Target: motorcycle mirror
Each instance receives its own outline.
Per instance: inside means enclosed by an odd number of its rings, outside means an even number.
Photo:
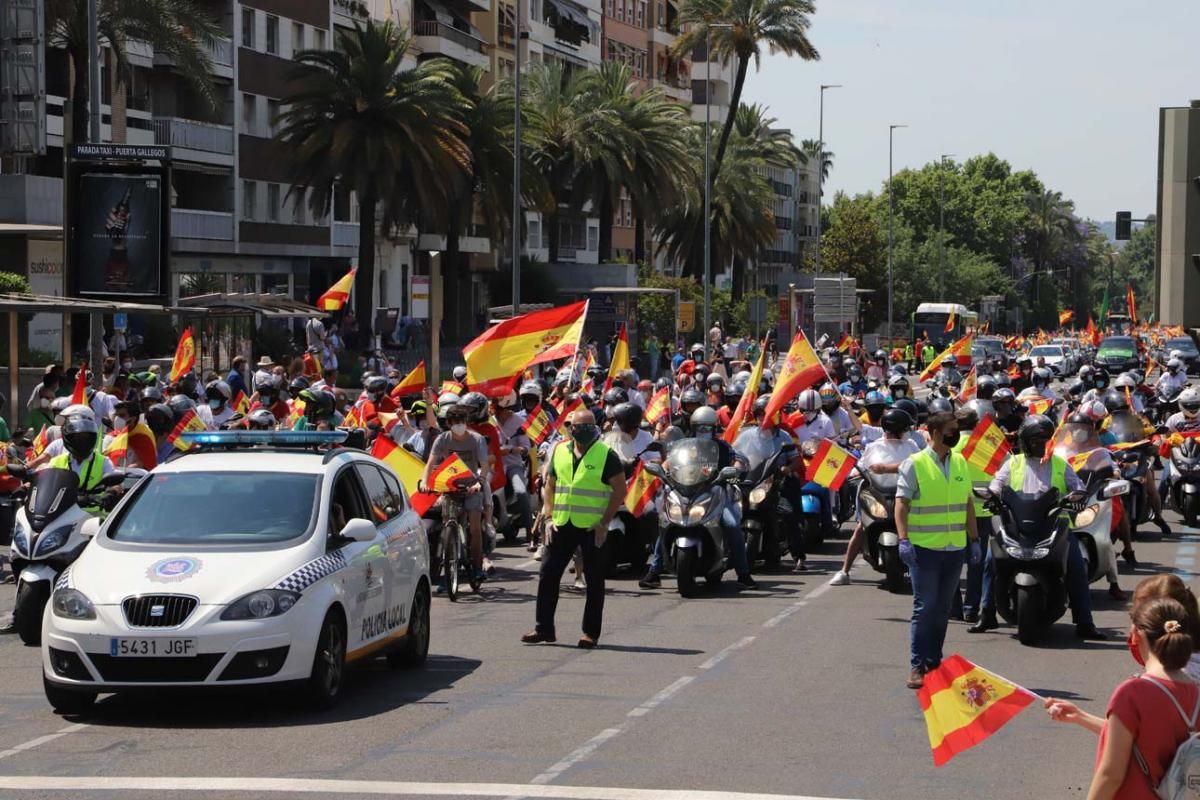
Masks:
[[[101,519],[94,517],[90,517],[83,522],[80,528],[80,533],[82,537],[89,540],[93,539],[99,532],[101,525]]]
[[[1101,490],[1100,495],[1101,499],[1108,499],[1127,494],[1130,489],[1130,483],[1126,480],[1111,480]]]
[[[645,448],[645,452],[662,453],[665,448],[661,442],[657,441],[653,442]]]
[[[644,462],[643,466],[644,470],[655,477],[664,478],[667,476],[661,463],[657,462]]]
[[[123,470],[116,470],[101,478],[100,485],[106,488],[109,488],[121,485],[129,475]]]
[[[740,472],[737,467],[729,466],[722,469],[718,475],[718,480],[723,482],[738,479]]]
[[[992,493],[988,487],[976,487],[972,490],[975,497],[984,500],[991,500],[993,497]]]
[[[29,469],[23,465],[17,464],[9,464],[7,467],[7,474],[12,477],[18,479],[23,480],[29,476]]]

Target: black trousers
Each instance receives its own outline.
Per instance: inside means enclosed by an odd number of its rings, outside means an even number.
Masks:
[[[536,629],[538,633],[555,635],[555,615],[560,593],[560,581],[577,548],[581,548],[584,573],[587,586],[582,628],[584,634],[598,640],[601,632],[605,590],[605,568],[602,550],[596,547],[594,530],[581,529],[571,525],[563,525],[555,531],[542,559],[540,568],[536,608]]]

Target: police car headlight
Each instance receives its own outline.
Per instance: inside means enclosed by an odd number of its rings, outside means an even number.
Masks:
[[[751,507],[756,507],[764,501],[770,488],[770,481],[761,483],[752,490],[749,495],[749,500]]]
[[[1080,528],[1085,528],[1091,525],[1095,520],[1099,512],[1099,504],[1092,504],[1075,516],[1073,527]]]
[[[28,533],[24,525],[19,522],[15,522],[13,530],[12,543],[14,551],[18,554],[23,556],[27,556],[29,551],[28,538]]]
[[[280,615],[287,612],[300,598],[299,593],[276,589],[268,589],[251,593],[231,603],[221,615],[221,620],[261,619]]]
[[[861,496],[864,508],[867,514],[876,519],[887,519],[887,508],[875,498],[864,492]]]
[[[41,557],[50,553],[62,547],[67,541],[73,526],[61,526],[48,532],[42,534],[39,538],[35,547],[34,558]]]
[[[60,618],[90,620],[96,617],[94,607],[90,600],[80,591],[70,588],[58,589],[53,593],[51,603],[54,614]]]

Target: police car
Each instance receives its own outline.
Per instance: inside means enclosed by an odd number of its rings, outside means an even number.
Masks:
[[[400,482],[386,465],[362,451],[330,447],[344,440],[344,432],[238,432],[189,434],[198,447],[148,473],[103,522],[88,520],[83,531],[93,538],[77,561],[58,578],[43,620],[42,655],[45,694],[59,713],[85,712],[100,694],[146,687],[223,686],[288,683],[297,685],[316,707],[330,707],[339,697],[347,663],[384,654],[395,667],[423,664],[430,641],[430,590],[428,540]]]

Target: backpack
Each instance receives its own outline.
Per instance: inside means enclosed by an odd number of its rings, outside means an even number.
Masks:
[[[1200,717],[1200,696],[1197,700],[1196,707],[1190,717],[1184,710],[1172,692],[1160,682],[1149,676],[1141,675],[1167,695],[1187,725],[1189,735],[1178,747],[1160,783],[1154,789],[1160,800],[1200,800],[1200,735],[1197,731],[1197,722]],[[1150,774],[1147,762],[1134,745],[1134,756],[1139,766],[1149,780]]]

